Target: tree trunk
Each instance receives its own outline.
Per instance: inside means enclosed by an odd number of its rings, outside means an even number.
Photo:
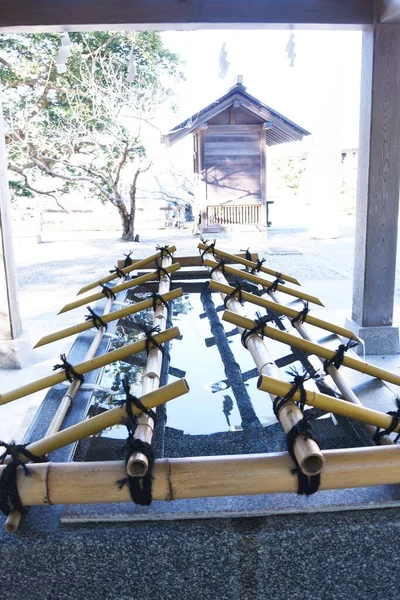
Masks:
[[[131,226],[130,219],[130,215],[124,203],[116,205],[121,219],[123,229],[121,239],[129,241],[133,239],[133,237],[130,237],[130,232]],[[133,236],[133,230],[132,233]]]
[[[130,201],[129,212],[125,209],[126,215],[123,221],[124,230],[122,238],[127,241],[134,241],[135,229],[136,200],[137,184],[137,180],[141,171],[140,167],[135,172],[132,183],[130,187],[129,194]]]

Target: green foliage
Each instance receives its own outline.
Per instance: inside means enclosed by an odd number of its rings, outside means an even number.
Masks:
[[[158,110],[161,105],[172,104],[171,85],[182,77],[178,56],[164,47],[159,32],[107,32],[71,33],[71,55],[68,60],[66,74],[57,74],[56,56],[60,46],[60,36],[56,34],[5,34],[0,37],[0,78],[4,88],[3,96],[6,136],[10,169],[25,179],[20,185],[13,185],[12,192],[21,193],[21,187],[30,188],[30,182],[36,182],[45,176],[52,177],[58,191],[66,192],[68,186],[87,185],[104,201],[109,201],[117,207],[123,220],[129,218],[125,203],[129,188],[124,173],[133,173],[142,167],[148,155],[143,129],[145,124],[154,127]],[[126,81],[127,69],[130,52],[136,60],[137,74],[132,83]]]

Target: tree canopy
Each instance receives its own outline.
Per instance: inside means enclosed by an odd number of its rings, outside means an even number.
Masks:
[[[123,226],[123,238],[133,239],[137,182],[140,173],[149,167],[150,160],[143,137],[143,125],[154,127],[157,113],[164,105],[173,106],[172,85],[182,77],[179,57],[164,46],[159,32],[90,32],[70,34],[71,52],[65,74],[57,73],[56,57],[60,47],[60,36],[56,34],[34,34],[4,35],[0,37],[0,77],[3,87],[3,107],[6,124],[6,144],[8,149],[9,169],[13,174],[12,186],[16,194],[48,194],[56,199],[76,186],[88,185],[101,200],[113,204],[119,212]],[[127,67],[130,56],[135,61],[136,74],[131,83],[127,81]],[[43,186],[43,175],[52,180],[52,186]]]

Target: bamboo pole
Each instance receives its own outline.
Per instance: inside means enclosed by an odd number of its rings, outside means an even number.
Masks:
[[[342,400],[315,391],[305,390],[306,403],[319,409],[363,422],[386,430],[392,423],[392,417],[387,414]],[[258,389],[278,396],[283,397],[291,390],[292,385],[261,374],[257,383]],[[292,400],[297,401],[301,401],[301,393],[297,392],[293,395]],[[400,424],[395,430],[395,432],[400,432]]]
[[[294,319],[298,314],[300,312],[276,301],[269,300],[264,297],[260,297],[250,293],[241,290],[241,294],[244,301],[248,302],[287,316]],[[350,330],[348,329],[310,315],[307,315],[304,320],[307,323],[314,326],[336,334],[356,341],[360,341],[358,337]],[[231,286],[221,284],[215,281],[210,281],[210,289],[221,292],[227,295],[234,292],[235,288]]]
[[[178,262],[180,263],[181,267],[198,267],[203,266],[203,262],[201,256],[197,255],[193,256],[183,256],[173,257],[172,261],[173,263]],[[242,264],[239,259],[245,259],[247,253],[239,253],[236,255],[232,255],[232,262],[238,264]],[[252,263],[256,264],[255,262],[258,258],[258,253],[251,253],[252,259]],[[124,260],[120,260],[118,263],[118,267],[122,269],[124,264]],[[146,264],[147,268],[155,268],[155,261],[147,265]],[[131,263],[135,265],[141,261],[138,260],[133,260]]]
[[[82,332],[90,329],[94,326],[91,320],[70,327],[43,337],[37,342],[34,348],[37,348],[53,342]],[[109,314],[105,314],[101,315],[101,319],[106,323],[121,319],[128,316],[149,308],[153,305],[153,299],[151,298],[145,300],[128,306],[120,310],[114,311]],[[163,295],[163,299],[167,302],[182,296],[183,292],[182,288],[178,288]]]
[[[225,264],[224,267],[225,272],[235,276],[266,287],[273,284],[273,282],[261,277]],[[295,297],[321,306],[324,306],[322,302],[316,297],[305,292],[281,284],[277,284],[277,290],[281,292]],[[212,259],[206,259],[203,263],[210,268],[218,267],[218,264],[213,257]]]
[[[160,377],[163,357],[162,353],[158,348],[154,347],[150,351],[148,356],[142,384],[142,394],[158,388],[160,383]],[[148,459],[143,453],[135,452],[129,458],[127,462],[127,475],[134,477],[142,477],[147,473],[148,467]],[[154,430],[154,419],[144,414],[139,418],[137,427],[134,434],[136,438],[151,444]],[[154,312],[154,326],[158,326],[162,332],[166,329],[168,312],[167,308],[161,303]],[[159,279],[158,294],[165,294],[169,292],[170,286],[170,279],[165,275]],[[172,262],[171,256],[165,256],[162,261],[162,267],[166,270]]]
[[[154,477],[152,493],[154,500],[170,501],[179,499],[281,493],[296,493],[298,483],[292,473],[293,464],[288,453],[179,458],[157,460],[153,471]],[[24,505],[46,505],[126,502],[130,501],[128,486],[118,487],[115,482],[125,477],[125,465],[123,461],[104,462],[29,464],[30,476],[25,477],[22,467],[18,467],[17,482],[20,498]],[[396,446],[324,450],[325,469],[321,479],[319,490],[346,489],[382,485],[396,485],[400,483],[400,449]],[[0,473],[6,467],[0,466]]]
[[[127,417],[125,406],[119,406],[69,427],[28,445],[26,449],[36,456],[43,456],[67,445],[78,441],[84,438],[98,433],[107,428],[124,422]],[[146,408],[154,408],[187,393],[189,389],[188,385],[185,379],[180,379],[175,382],[162,387],[139,398]],[[133,412],[138,415],[141,411],[133,404]],[[21,460],[25,460],[22,455]]]
[[[247,258],[242,258],[242,255],[236,255],[228,253],[216,248],[215,247],[213,253],[220,257],[243,265],[251,269],[257,267],[256,262],[245,259]],[[274,277],[278,277],[284,280],[297,285],[301,285],[295,277],[282,273],[276,271],[262,265],[260,268],[261,272],[271,275]],[[198,248],[204,251],[209,247],[203,243],[199,243]]]
[[[265,336],[311,354],[327,359],[331,359],[335,356],[336,352],[318,344],[310,342],[287,333],[265,325],[263,331]],[[343,361],[343,365],[360,372],[400,386],[400,376],[396,374],[368,363],[358,358],[356,359],[345,355]],[[250,329],[256,325],[255,321],[238,315],[228,309],[222,316],[223,320],[240,327]]]
[[[162,252],[161,251],[144,259],[140,260],[129,266],[125,268],[121,269],[124,274],[128,274],[133,271],[148,265],[161,257]],[[78,291],[77,295],[84,293],[96,287],[101,283],[105,284],[119,277],[117,273],[113,273],[92,283],[88,284],[84,286]],[[167,249],[171,254],[176,251],[176,246],[172,246]]]
[[[145,349],[145,340],[143,339],[138,341],[74,366],[74,370],[80,375],[96,369],[138,353]],[[56,373],[0,395],[0,405],[2,405],[65,381],[67,378],[64,370]],[[155,335],[154,339],[160,343],[164,343],[180,336],[179,330],[176,326],[166,331]]]
[[[156,276],[156,271],[147,274],[125,282],[112,288],[113,293],[116,294],[121,291],[123,291],[154,280]],[[79,299],[67,304],[60,310],[58,314],[64,313],[84,305],[104,298],[104,294],[102,292],[98,292],[89,296],[81,297]],[[168,273],[174,272],[180,269],[179,263],[176,263],[168,267]]]
[[[326,370],[327,373],[331,378],[341,393],[345,400],[354,404],[362,407],[363,405],[357,396],[348,384],[343,376],[342,372],[337,369],[334,365],[329,365]],[[310,342],[314,342],[307,329],[301,322],[297,321],[294,323],[294,327],[298,332],[302,338]],[[385,435],[380,438],[380,445],[392,445],[395,443],[389,435]],[[376,428],[369,424],[365,424],[365,428],[373,438],[376,432]],[[277,303],[279,300],[274,292],[270,291],[266,293]],[[324,359],[320,357],[317,357],[323,365]]]
[[[305,474],[311,476],[322,472],[324,465],[324,458],[317,444],[311,439],[306,440],[303,436],[298,436],[294,444],[294,452],[301,469]],[[247,338],[246,346],[251,354],[253,359],[260,374],[267,374],[277,379],[281,378],[280,369],[276,366],[263,341],[258,334],[253,334]],[[287,434],[295,424],[302,420],[303,416],[301,411],[294,402],[287,402],[280,415],[280,421],[283,428]],[[227,304],[232,311],[239,317],[247,321],[244,308],[236,298],[229,298]],[[224,275],[219,269],[210,274],[212,279],[227,286],[227,281]],[[243,332],[244,328],[239,324],[239,331]],[[226,298],[226,294],[221,293],[222,300]],[[205,263],[206,263],[209,255],[205,255]],[[275,395],[270,395],[273,402]]]

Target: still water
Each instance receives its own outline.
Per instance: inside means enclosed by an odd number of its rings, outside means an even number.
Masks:
[[[238,407],[238,401],[246,409],[246,403],[250,403],[262,425],[268,425],[276,421],[268,394],[258,391],[256,385],[258,376],[254,371],[254,362],[249,352],[242,346],[240,334],[232,335],[235,329],[233,325],[222,321],[234,359],[239,365],[244,378],[246,397],[236,398],[228,382],[219,350],[212,335],[209,320],[205,314],[200,294],[185,294],[173,303],[172,325],[178,326],[183,339],[172,341],[170,347],[171,360],[169,382],[175,381],[179,377],[185,376],[191,391],[184,396],[167,403],[167,425],[189,434],[207,434],[226,431],[240,430],[242,419]],[[143,352],[131,358],[131,364],[123,362],[108,366],[104,372],[101,385],[113,392],[97,394],[96,403],[107,408],[115,406],[115,402],[123,400],[122,381],[124,374],[128,372],[133,388],[132,392],[140,397],[141,385],[147,356]],[[152,309],[134,315],[120,322],[116,330],[116,337],[113,341],[111,349],[141,339],[144,334],[134,327],[138,320],[152,326]],[[268,340],[268,347],[274,360],[288,353],[288,348],[279,343]],[[124,426],[117,426],[105,431],[100,435],[121,438],[126,438],[126,430]],[[246,303],[245,309],[250,318],[258,308]],[[222,305],[219,294],[213,294],[212,297],[216,307]],[[300,362],[293,364],[301,369]]]

